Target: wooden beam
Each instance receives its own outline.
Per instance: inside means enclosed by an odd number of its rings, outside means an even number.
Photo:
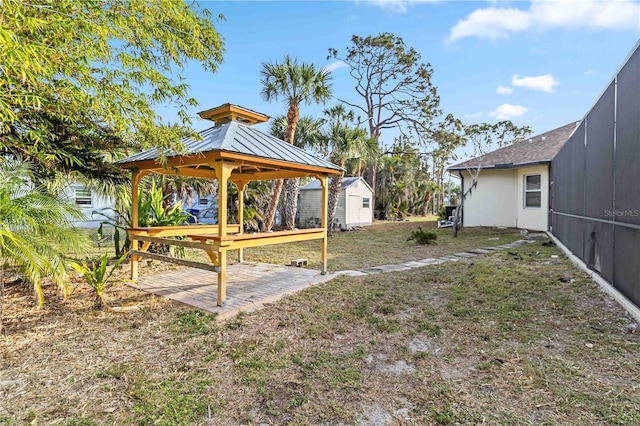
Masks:
[[[129,228],[128,232],[131,237],[139,235],[146,235],[154,237],[184,236],[197,235],[218,235],[218,225],[189,225],[185,226],[172,226],[150,227],[145,227]],[[227,227],[227,233],[235,233],[239,232],[239,224],[229,224]]]
[[[238,224],[240,228],[239,233],[241,235],[243,234],[244,226],[244,192],[247,182],[245,181],[234,181],[238,194]],[[238,254],[238,262],[243,264],[244,258],[244,249],[239,247]]]
[[[196,241],[180,240],[165,238],[154,237],[138,235],[136,237],[137,241],[138,240],[147,242],[161,244],[170,245],[182,247],[199,249],[209,251],[213,249],[213,245]]]
[[[139,184],[142,177],[141,173],[137,170],[132,170],[132,176],[131,180],[132,184],[131,203],[131,224],[133,227],[137,227],[139,222]],[[130,265],[131,263],[130,278],[132,280],[136,280],[138,276],[138,262],[137,257],[131,255]],[[134,238],[131,241],[131,249],[138,250],[138,240]]]
[[[255,171],[244,173],[234,172],[231,177],[233,181],[233,179],[245,179],[250,181],[261,180],[274,180],[279,179],[294,178],[307,177],[313,175],[312,173],[303,171],[283,170],[279,171],[267,171],[263,172]]]
[[[321,259],[322,267],[321,274],[323,275],[327,273],[327,261],[328,241],[327,237],[328,217],[328,191],[329,187],[328,182],[328,176],[323,176],[319,179],[322,187],[321,206],[321,226],[323,229],[323,234],[321,246]]]
[[[200,178],[211,179],[216,179],[216,175],[214,170],[203,169],[199,169],[194,167],[188,166],[184,166],[182,167],[174,167],[166,169],[162,168],[150,169],[150,172],[159,174],[163,174],[173,176],[180,176]]]
[[[245,234],[240,236],[236,236],[236,238],[240,237],[240,239],[232,241],[227,241],[229,244],[227,248],[228,250],[252,247],[256,247],[275,244],[279,244],[312,240],[324,238],[325,233],[316,229],[316,231],[304,233],[295,233],[291,235],[270,235],[272,236],[254,238],[257,236],[250,234]]]
[[[221,269],[215,265],[181,259],[154,253],[145,252],[137,250],[131,250],[130,253],[133,256],[152,259],[180,265],[185,266],[206,270],[219,273]]]

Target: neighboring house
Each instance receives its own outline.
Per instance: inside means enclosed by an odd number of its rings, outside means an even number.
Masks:
[[[341,189],[338,200],[335,217],[341,229],[356,226],[367,226],[372,224],[372,197],[373,191],[366,181],[360,177],[343,177]],[[313,180],[300,188],[298,207],[299,211],[299,225],[304,228],[319,226],[321,213],[321,186],[319,180]]]
[[[196,194],[188,201],[190,201],[188,204],[186,199],[182,199],[182,205],[185,210],[203,210],[212,207],[217,207],[217,200],[214,195],[204,196],[200,196]]]
[[[449,167],[448,171],[459,176],[462,182],[462,193],[465,193],[472,183],[472,177],[469,170],[476,170],[479,163],[481,167],[476,186],[464,201],[462,213],[462,225],[468,227],[478,226],[511,227],[545,232],[549,227],[550,193],[551,172],[550,163],[576,129],[576,123],[571,123],[564,126],[513,144],[473,159]]]
[[[79,183],[71,183],[65,189],[63,193],[66,198],[77,205],[85,216],[87,220],[75,221],[71,222],[74,226],[84,228],[98,228],[104,217],[93,213],[95,211],[102,212],[110,217],[114,215],[112,211],[115,205],[113,198],[103,196],[98,194],[87,187]]]

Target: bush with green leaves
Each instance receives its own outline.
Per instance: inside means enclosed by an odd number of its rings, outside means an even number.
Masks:
[[[156,187],[153,181],[150,188],[146,192],[142,186],[139,190],[138,221],[138,227],[180,226],[187,223],[190,214],[183,210],[182,200],[178,200],[172,207],[165,209],[165,196],[160,187]],[[128,252],[131,248],[131,242],[126,231],[132,227],[131,218],[131,199],[126,199],[122,210],[111,209],[111,215],[96,211],[92,213],[104,217],[98,230],[100,237],[102,236],[103,226],[107,225],[114,228],[114,242],[116,257]],[[161,253],[169,253],[169,248],[165,245],[153,243],[149,249],[150,252]],[[120,230],[127,236],[120,245]],[[183,255],[183,250],[177,250],[179,255]]]
[[[410,237],[406,240],[415,240],[419,244],[423,245],[428,244],[436,244],[437,236],[438,236],[436,232],[431,230],[426,230],[421,228],[421,227],[416,230],[412,231]]]
[[[76,206],[38,181],[30,165],[19,159],[0,156],[0,268],[8,267],[18,272],[33,286],[40,306],[44,304],[44,293],[40,282],[47,276],[67,295],[69,290],[66,273],[68,260],[65,253],[86,251],[89,241],[85,234],[71,225],[71,220],[81,220],[85,217]],[[3,275],[0,270],[0,296]]]
[[[108,262],[109,258],[108,253],[105,252],[99,263],[89,263],[85,261],[71,264],[72,268],[83,275],[88,286],[95,291],[96,295],[94,304],[94,308],[99,309],[103,307],[110,309],[104,298],[104,291],[122,280],[116,279],[111,279],[114,272],[126,258],[127,252],[116,260],[108,271]]]

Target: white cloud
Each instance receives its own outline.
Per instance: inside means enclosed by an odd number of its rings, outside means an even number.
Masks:
[[[518,105],[507,104],[503,104],[498,107],[493,111],[488,114],[492,116],[499,120],[507,120],[524,115],[528,110],[526,107]]]
[[[503,95],[507,95],[512,93],[513,92],[513,88],[512,87],[498,86],[496,90],[497,93]]]
[[[590,68],[588,69],[584,72],[585,77],[586,76],[587,76],[595,73],[597,71],[591,68]]]
[[[552,74],[547,74],[534,77],[524,77],[520,78],[519,75],[512,75],[512,84],[513,86],[529,88],[530,89],[543,91],[549,93],[554,93],[554,86],[558,85],[559,83]]]
[[[476,112],[474,113],[468,113],[464,115],[465,118],[474,119],[476,119],[482,117],[483,113],[481,112]]]
[[[326,70],[330,72],[332,72],[338,69],[349,66],[344,62],[340,60],[333,62],[326,66],[325,69]]]
[[[558,1],[532,0],[528,9],[520,9],[512,7],[490,7],[477,9],[453,26],[450,31],[448,41],[452,42],[465,37],[476,37],[492,39],[508,39],[510,34],[530,30],[540,31],[556,28],[578,28],[624,30],[629,29],[638,31],[640,19],[640,3],[634,0],[596,1],[592,0],[570,0]]]
[[[370,4],[399,13],[407,13],[407,6],[412,3],[435,3],[441,0],[354,0],[358,3],[362,2],[368,4]]]

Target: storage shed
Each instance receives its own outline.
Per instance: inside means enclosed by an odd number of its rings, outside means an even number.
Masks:
[[[335,217],[338,223],[339,228],[344,229],[348,227],[359,226],[368,226],[372,224],[373,208],[371,204],[373,191],[367,182],[362,177],[344,177],[342,183],[341,190],[338,200]],[[313,180],[300,188],[298,205],[299,213],[299,226],[306,228],[315,226],[320,221],[322,188],[319,180]]]

